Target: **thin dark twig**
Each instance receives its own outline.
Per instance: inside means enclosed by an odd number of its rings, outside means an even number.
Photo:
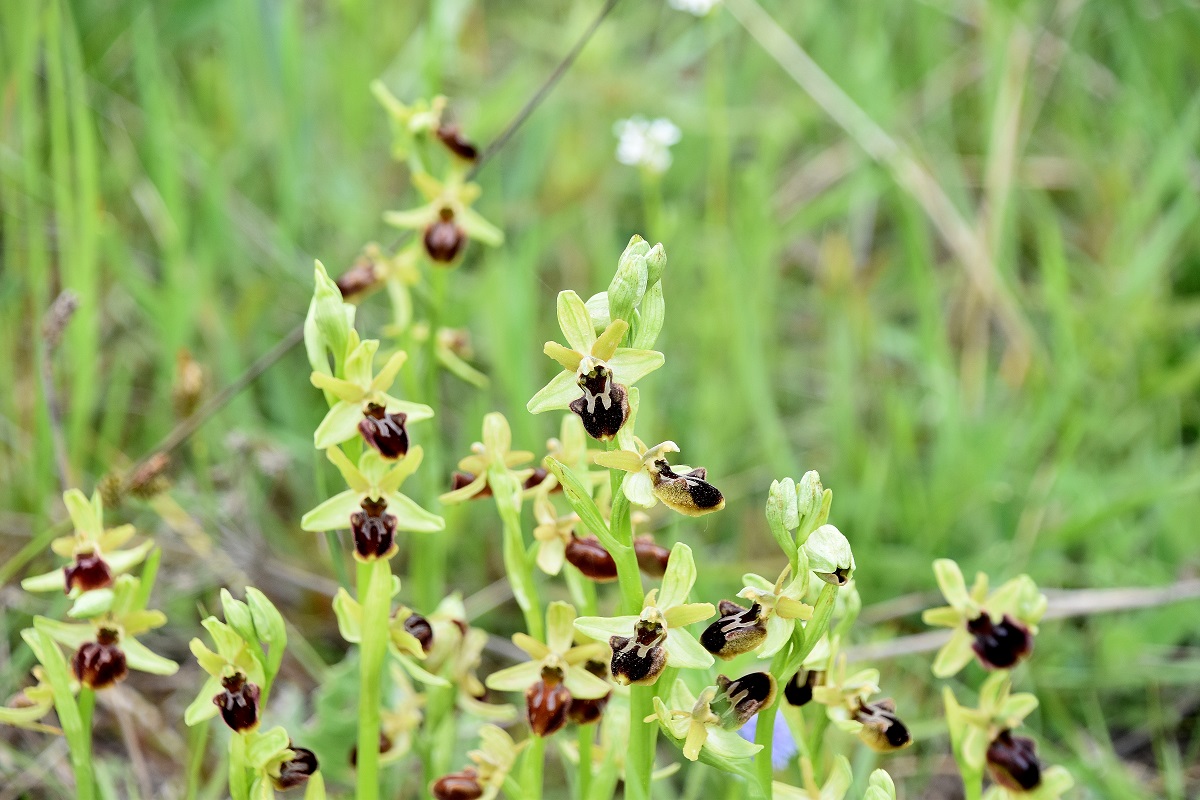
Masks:
[[[184,442],[212,416],[218,412],[251,383],[303,340],[303,322],[276,345],[247,368],[236,380],[213,397],[177,426],[128,471],[133,474],[156,454],[169,452]],[[620,0],[607,0],[597,16],[572,47],[512,120],[483,151],[467,177],[471,178],[510,141],[517,131],[545,99],[573,64],[603,22]]]
[[[188,438],[212,416],[222,409],[255,380],[284,356],[303,339],[304,327],[302,322],[274,346],[255,361],[236,379],[198,408],[195,412],[179,423],[153,448],[129,469],[128,474],[133,475],[158,453],[168,453],[176,448]]]
[[[79,304],[78,296],[72,291],[64,290],[53,302],[43,318],[40,372],[44,399],[46,404],[52,444],[61,491],[65,491],[72,486],[70,463],[62,428],[61,411],[58,401],[53,372],[53,361],[63,334]]]
[[[498,151],[504,147],[515,133],[554,88],[572,65],[603,22],[620,0],[607,0],[596,18],[541,86],[517,114],[505,129],[485,148],[475,165],[468,174],[468,178],[473,178],[479,171]]]

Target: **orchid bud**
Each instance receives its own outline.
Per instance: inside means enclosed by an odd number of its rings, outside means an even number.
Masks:
[[[820,578],[827,583],[842,586],[849,582],[854,570],[855,564],[850,544],[844,535],[833,525],[823,524],[813,532],[804,545],[808,558],[810,569]]]

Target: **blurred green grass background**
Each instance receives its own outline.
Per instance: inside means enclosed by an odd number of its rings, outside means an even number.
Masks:
[[[834,519],[856,547],[859,592],[879,620],[863,637],[876,640],[922,629],[906,598],[933,590],[930,560],[945,555],[1003,578],[1026,570],[1046,588],[1159,586],[1195,576],[1198,563],[1200,371],[1200,16],[1194,3],[1151,0],[764,2],[764,7],[892,138],[904,144],[948,194],[1031,336],[1013,343],[918,199],[864,152],[721,7],[704,20],[643,0],[620,4],[552,95],[481,175],[483,212],[507,231],[503,249],[471,248],[464,265],[444,277],[451,326],[469,330],[489,391],[442,376],[437,424],[416,433],[443,442],[444,464],[474,441],[485,410],[504,410],[519,444],[536,450],[558,421],[526,415],[523,404],[552,372],[540,343],[555,336],[553,294],[566,287],[586,295],[605,288],[623,244],[636,231],[668,248],[666,366],[641,388],[653,438],[678,440],[688,463],[705,465],[732,502],[722,515],[668,529],[698,549],[705,596],[735,592],[744,567],[769,573],[776,559],[760,513],[769,479],[815,467],[835,493]],[[387,119],[367,88],[378,77],[402,100],[444,92],[468,134],[485,143],[503,128],[599,10],[600,2],[409,2],[47,0],[0,7],[0,359],[0,565],[63,515],[39,373],[40,316],[64,287],[82,300],[54,364],[74,482],[89,490],[103,474],[142,455],[170,429],[177,354],[186,348],[203,368],[211,395],[303,320],[315,257],[339,274],[367,241],[393,242],[380,213],[417,204],[402,165],[390,161]],[[297,349],[255,382],[176,454],[170,500],[127,513],[163,543],[165,584],[159,591],[177,629],[160,643],[179,660],[217,586],[243,580],[267,589],[313,645],[295,685],[309,687],[337,641],[321,594],[335,575],[326,549],[296,524],[331,483],[308,438],[324,410]],[[1198,604],[1046,624],[1024,681],[1039,692],[1044,753],[1069,765],[1094,798],[1195,797],[1200,783]],[[670,117],[684,134],[660,183],[614,161],[613,122],[635,114]],[[496,523],[475,511],[450,516],[451,583],[470,595],[501,576]],[[932,739],[889,765],[910,797],[948,797],[944,740]],[[926,656],[884,662],[884,687],[928,722],[938,714]],[[4,577],[5,657],[29,615],[45,611]],[[157,682],[169,726],[190,697],[186,668],[177,683]],[[14,650],[0,671],[0,695],[16,691],[29,659]],[[0,773],[28,762],[32,737],[3,744]],[[361,329],[376,332],[389,318],[382,295],[360,309]],[[517,617],[505,606],[486,618],[503,635]],[[425,474],[420,496],[430,501],[446,476]],[[464,560],[453,549],[485,543],[489,558]],[[184,769],[166,744],[154,763]]]

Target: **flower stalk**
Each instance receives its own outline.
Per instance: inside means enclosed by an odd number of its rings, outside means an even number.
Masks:
[[[357,800],[379,800],[379,742],[383,671],[389,637],[389,625],[391,594],[391,573],[388,559],[377,559],[358,565],[359,602],[363,605],[362,638],[360,650],[360,688],[357,745]]]

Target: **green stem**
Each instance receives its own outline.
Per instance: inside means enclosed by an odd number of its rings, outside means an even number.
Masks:
[[[232,800],[249,800],[249,788],[245,752],[246,747],[245,736],[239,733],[235,733],[230,737],[229,748],[229,787]]]
[[[526,628],[530,636],[544,642],[544,626],[537,586],[533,570],[533,562],[528,555],[521,526],[519,507],[514,507],[512,498],[519,497],[519,488],[511,493],[497,488],[505,481],[511,481],[511,477],[505,472],[493,469],[493,474],[489,479],[492,484],[498,511],[503,523],[503,554],[506,572],[513,589],[514,595],[524,616]]]
[[[210,725],[202,724],[193,726],[189,730],[188,744],[189,754],[186,777],[186,800],[195,800],[199,791],[200,781],[200,774],[206,755],[206,746]]]
[[[592,752],[594,739],[596,732],[594,725],[579,725],[576,730],[579,759],[577,790],[578,800],[587,800],[591,788],[592,780],[593,761]]]
[[[78,699],[78,704],[81,726],[81,732],[78,743],[78,747],[71,746],[72,759],[75,764],[77,786],[84,781],[89,784],[88,795],[92,792],[91,785],[94,779],[94,775],[92,763],[92,748],[93,718],[95,702],[95,691],[82,685]],[[83,793],[79,791],[79,797],[85,797]],[[77,749],[79,754],[77,759],[76,753]]]
[[[642,580],[633,545],[632,527],[630,520],[630,502],[621,489],[621,482],[625,473],[619,470],[610,469],[610,480],[612,503],[609,525],[611,535],[616,545],[611,554],[617,566],[619,586],[622,600],[622,613],[628,615],[641,613],[644,597]],[[615,440],[609,442],[609,450],[614,449],[616,445]]]
[[[630,687],[630,702],[631,706],[630,727],[626,765],[625,796],[630,800],[649,800],[651,793],[651,776],[653,769],[657,724],[644,722],[645,718],[653,713],[654,686],[634,685]]]
[[[772,782],[774,778],[773,757],[773,738],[775,719],[778,712],[781,689],[769,707],[763,708],[758,711],[755,742],[763,747],[755,757],[755,769],[759,786],[759,796],[766,800],[772,800],[773,796]],[[787,647],[774,656],[771,666],[771,673],[778,681],[787,661]]]
[[[391,572],[388,560],[379,559],[360,565],[358,569],[358,595],[363,608],[360,650],[360,686],[357,745],[357,800],[379,800],[379,761],[380,709],[382,701],[382,675],[387,652],[391,591]]]
[[[520,796],[523,800],[541,800],[543,788],[543,779],[546,739],[540,736],[533,735],[524,757],[522,768],[521,784],[522,792]]]

